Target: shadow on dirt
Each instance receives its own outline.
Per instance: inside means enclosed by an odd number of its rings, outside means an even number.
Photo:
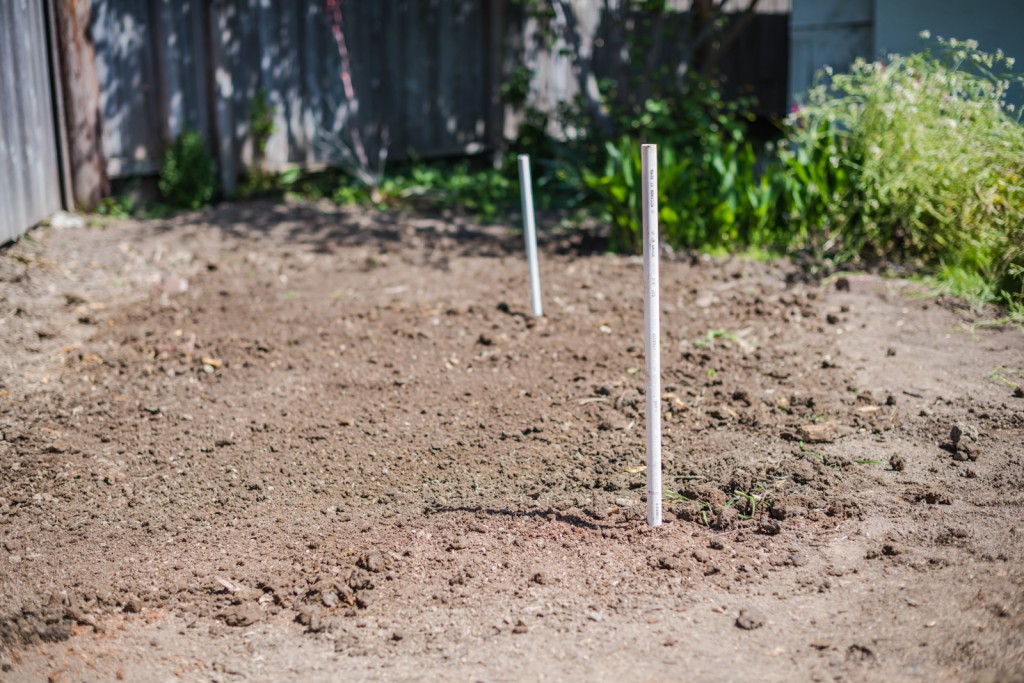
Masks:
[[[171,232],[186,224],[198,225],[220,231],[223,237],[246,241],[270,242],[291,248],[304,247],[316,253],[331,254],[346,248],[360,247],[382,253],[406,250],[443,251],[447,257],[469,256],[498,258],[521,254],[524,250],[522,232],[509,226],[479,224],[465,216],[430,216],[339,206],[328,203],[280,203],[264,200],[224,203],[197,214],[186,214],[156,223],[157,233]],[[575,229],[542,230],[538,236],[540,249],[548,253],[586,255],[600,254],[606,252],[607,240],[592,226]]]
[[[576,514],[564,513],[553,508],[535,509],[524,511],[512,510],[508,508],[486,508],[479,506],[460,506],[456,507],[438,507],[429,509],[428,514],[436,515],[441,514],[462,513],[481,514],[499,517],[522,518],[542,518],[567,524],[574,527],[597,531],[616,528],[615,524],[596,524]]]

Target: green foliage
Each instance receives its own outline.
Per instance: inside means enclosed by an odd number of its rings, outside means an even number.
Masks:
[[[165,153],[159,177],[158,186],[167,204],[176,209],[197,209],[210,203],[217,187],[216,167],[201,135],[196,131],[184,130]]]
[[[274,123],[275,107],[268,100],[265,88],[259,88],[254,95],[250,104],[250,133],[252,137],[254,146],[254,156],[258,162],[265,158],[267,143],[277,128]]]
[[[305,178],[300,166],[293,164],[287,166],[281,171],[276,173],[263,171],[257,168],[249,171],[239,186],[237,192],[238,197],[249,198],[265,196],[280,196],[286,193],[294,191]]]
[[[1004,55],[983,53],[973,41],[939,41],[935,53],[929,50],[907,56],[892,55],[887,62],[856,62],[847,74],[825,74],[824,81],[809,93],[807,105],[789,117],[789,139],[779,153],[787,169],[783,209],[797,231],[826,245],[836,261],[899,262],[920,270],[947,274],[952,280],[989,298],[1006,297],[1022,299],[1024,254],[1024,128],[1006,97],[1009,88],[1023,79],[1000,72],[1013,64]]]
[[[344,204],[368,204],[383,208],[413,208],[437,211],[448,208],[455,208],[489,222],[510,213],[518,203],[518,184],[511,179],[515,177],[504,169],[485,168],[474,171],[467,161],[453,165],[437,164],[414,164],[385,177],[373,191],[363,184],[347,179],[340,184],[334,193],[334,201]]]
[[[113,218],[130,218],[136,210],[136,202],[131,196],[110,196],[102,199],[96,207],[95,212],[101,216]]]
[[[760,176],[757,171],[757,159],[752,144],[746,139],[744,102],[726,103],[713,83],[702,79],[690,78],[683,90],[672,98],[646,101],[642,114],[630,120],[625,127],[629,132],[606,144],[603,162],[598,173],[587,168],[579,169],[583,184],[594,193],[601,214],[611,222],[610,247],[615,250],[637,252],[641,245],[640,206],[640,149],[643,138],[658,143],[659,220],[662,239],[675,248],[742,249],[755,245],[776,246],[787,241],[777,233],[773,213],[776,187],[772,176]]]
[[[242,197],[254,197],[276,192],[282,189],[278,174],[265,171],[266,146],[276,129],[274,121],[275,107],[268,101],[266,90],[260,87],[250,101],[249,122],[249,130],[253,145],[253,161],[238,189],[238,195]]]

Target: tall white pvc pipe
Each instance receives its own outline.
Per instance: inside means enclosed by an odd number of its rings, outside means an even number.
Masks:
[[[645,290],[644,305],[646,376],[646,438],[647,502],[647,521],[650,526],[660,526],[662,522],[661,431],[660,323],[657,155],[657,145],[645,144],[641,147],[643,184],[643,250]]]
[[[541,317],[543,314],[537,251],[536,234],[532,193],[532,185],[529,155],[518,155],[518,165],[521,190],[521,198],[527,256],[528,260],[532,309],[534,317]]]

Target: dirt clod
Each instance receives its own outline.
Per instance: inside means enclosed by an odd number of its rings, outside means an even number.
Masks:
[[[833,423],[820,423],[801,425],[797,428],[797,435],[800,440],[810,443],[828,443],[833,441],[841,435],[841,430],[839,426]]]
[[[365,555],[359,560],[358,565],[361,568],[373,573],[377,573],[383,571],[385,567],[383,555],[376,550]]]
[[[740,610],[735,623],[738,628],[745,630],[754,630],[764,626],[767,619],[763,612],[754,608],[748,607]]]
[[[226,625],[234,627],[242,627],[251,625],[259,621],[262,617],[262,612],[257,603],[247,602],[237,605],[233,605],[224,609],[218,616]]]
[[[950,442],[952,446],[954,459],[959,461],[976,460],[978,456],[977,450],[978,440],[978,429],[972,425],[962,422],[953,425],[950,431]]]

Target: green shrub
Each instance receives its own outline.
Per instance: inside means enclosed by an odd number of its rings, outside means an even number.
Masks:
[[[780,200],[796,231],[825,242],[838,260],[903,263],[924,271],[978,275],[995,290],[1021,297],[1020,267],[1024,261],[1024,128],[1005,95],[1013,82],[1022,80],[999,72],[1013,63],[1001,54],[983,53],[973,41],[938,41],[936,54],[928,50],[907,56],[892,55],[886,62],[856,62],[847,74],[825,74],[824,81],[809,93],[807,104],[789,118],[789,140],[779,154],[787,169],[785,189]]]
[[[374,190],[350,178],[340,184],[334,194],[334,201],[343,204],[371,204],[383,208],[416,208],[436,211],[446,208],[455,208],[489,222],[507,214],[518,205],[518,183],[513,181],[515,171],[489,168],[473,170],[467,162],[455,164],[414,164],[386,175]]]
[[[628,123],[628,133],[605,145],[604,161],[599,171],[580,169],[581,182],[595,195],[600,212],[611,222],[610,248],[621,251],[639,251],[641,244],[639,189],[641,137],[658,144],[659,205],[659,227],[663,241],[678,248],[741,249],[754,245],[785,242],[772,219],[774,185],[770,176],[760,176],[753,146],[746,138],[743,103],[726,103],[712,83],[692,78],[682,93],[669,99],[646,101],[643,113]]]
[[[164,155],[158,183],[159,189],[168,205],[177,209],[196,209],[209,204],[213,197],[218,183],[215,165],[201,135],[194,131],[184,130]]]

